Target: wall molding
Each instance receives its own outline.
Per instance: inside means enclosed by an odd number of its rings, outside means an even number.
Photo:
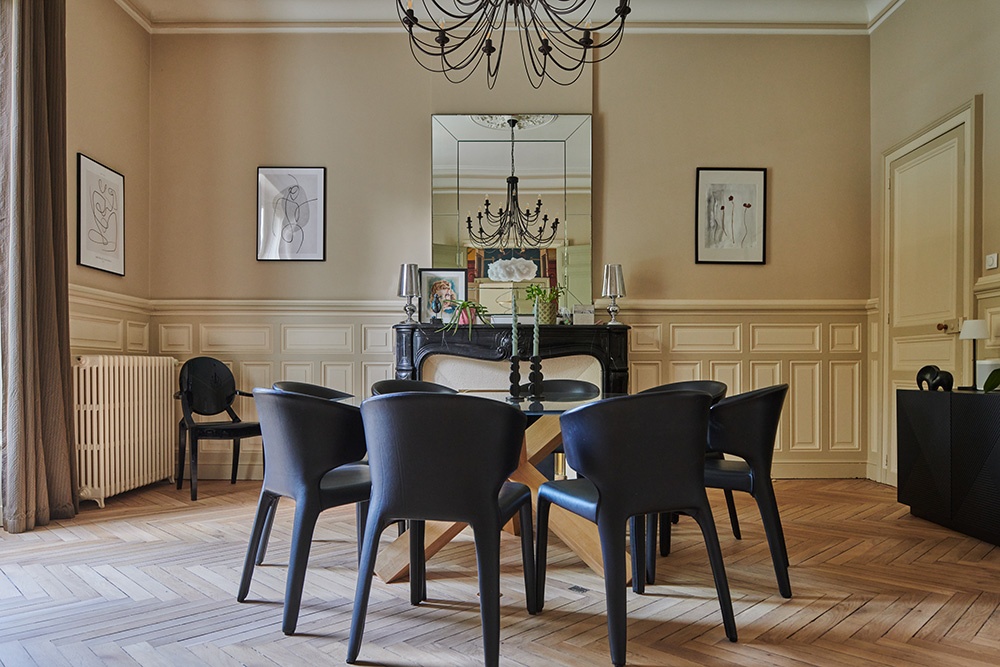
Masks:
[[[867,312],[870,299],[834,300],[810,299],[760,300],[734,299],[688,300],[631,299],[626,298],[617,303],[621,309],[619,317],[625,318],[631,313],[646,315],[667,315],[676,313],[712,315],[721,312],[729,314],[750,314],[757,315],[773,313],[793,313],[797,315],[861,315]],[[598,312],[607,308],[611,301],[606,299],[596,301],[595,307]]]

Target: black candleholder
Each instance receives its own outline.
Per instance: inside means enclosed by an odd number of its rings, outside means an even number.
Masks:
[[[510,398],[515,401],[521,400],[520,389],[520,366],[519,368],[520,358],[515,355],[510,358],[511,363],[510,382]]]
[[[530,359],[530,371],[529,375],[530,389],[530,395],[533,400],[540,400],[544,398],[543,393],[543,376],[541,368],[541,360],[540,356],[532,356]]]

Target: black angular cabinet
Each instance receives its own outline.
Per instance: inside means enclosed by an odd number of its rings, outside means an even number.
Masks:
[[[898,501],[909,506],[912,514],[1000,546],[1000,394],[975,392],[941,392],[897,390]]]

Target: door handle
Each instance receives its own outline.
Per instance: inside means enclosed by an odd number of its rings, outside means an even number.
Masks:
[[[946,323],[942,322],[937,324],[936,327],[938,331],[947,332],[949,327],[950,326]]]

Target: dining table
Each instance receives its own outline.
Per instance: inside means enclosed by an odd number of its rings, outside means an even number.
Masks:
[[[522,410],[525,414],[537,418],[526,428],[518,466],[508,479],[527,485],[531,490],[534,504],[540,486],[549,479],[536,467],[562,444],[559,415],[574,408],[613,396],[606,394],[584,400],[560,400],[558,396],[540,400],[525,399],[513,400],[505,390],[473,390],[460,393],[504,401]],[[596,573],[603,576],[603,558],[596,524],[553,504],[549,520],[549,530],[557,536],[587,565]],[[409,576],[409,529],[380,549],[376,562],[375,573],[385,582],[393,582]],[[425,525],[425,556],[428,560],[459,534],[468,524],[455,522],[427,521]],[[631,561],[626,557],[626,580],[631,582]],[[520,529],[509,525],[508,530]]]

